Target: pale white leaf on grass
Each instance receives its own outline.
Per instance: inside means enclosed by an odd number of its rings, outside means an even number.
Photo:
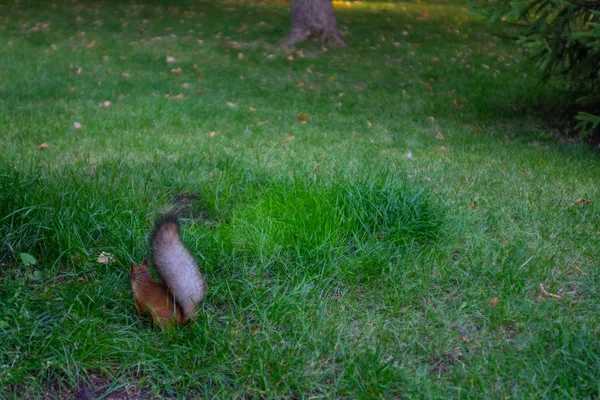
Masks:
[[[97,260],[98,263],[102,263],[107,264],[115,262],[113,255],[107,252],[101,252]]]

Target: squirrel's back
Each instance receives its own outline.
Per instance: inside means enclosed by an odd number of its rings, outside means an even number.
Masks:
[[[200,302],[206,291],[205,281],[198,269],[197,262],[184,245],[181,239],[178,219],[175,215],[167,214],[157,220],[154,231],[151,237],[152,258],[153,264],[163,281],[173,294],[181,307],[186,318],[192,316],[196,309],[196,304]]]

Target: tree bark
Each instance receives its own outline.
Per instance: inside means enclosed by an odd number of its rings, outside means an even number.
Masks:
[[[290,33],[287,40],[283,42],[283,46],[289,46],[296,43],[311,37],[319,38],[323,42],[331,42],[337,45],[344,46],[346,45],[338,29],[333,6],[331,0],[292,0],[292,24]]]

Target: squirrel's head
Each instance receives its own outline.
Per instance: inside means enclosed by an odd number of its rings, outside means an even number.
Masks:
[[[132,281],[136,280],[137,277],[141,275],[145,275],[149,274],[148,268],[149,268],[148,262],[147,258],[144,258],[144,259],[140,265],[138,267],[135,263],[131,262],[130,263],[131,268],[130,275],[130,280]]]

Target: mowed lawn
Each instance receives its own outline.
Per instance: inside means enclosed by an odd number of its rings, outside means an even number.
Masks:
[[[106,398],[597,398],[600,394],[600,224],[599,153],[595,148],[561,136],[552,124],[560,95],[539,83],[539,74],[512,40],[519,32],[508,23],[491,24],[459,2],[335,3],[338,22],[349,46],[340,49],[309,40],[288,51],[279,48],[290,27],[289,6],[282,2],[110,1],[5,2],[0,5],[0,394],[1,398],[69,398],[81,389]],[[181,209],[183,237],[207,278],[208,291],[195,322],[163,332],[153,328],[150,317],[137,315],[128,278],[130,260],[139,263],[149,252],[147,238],[157,214],[170,209]]]

